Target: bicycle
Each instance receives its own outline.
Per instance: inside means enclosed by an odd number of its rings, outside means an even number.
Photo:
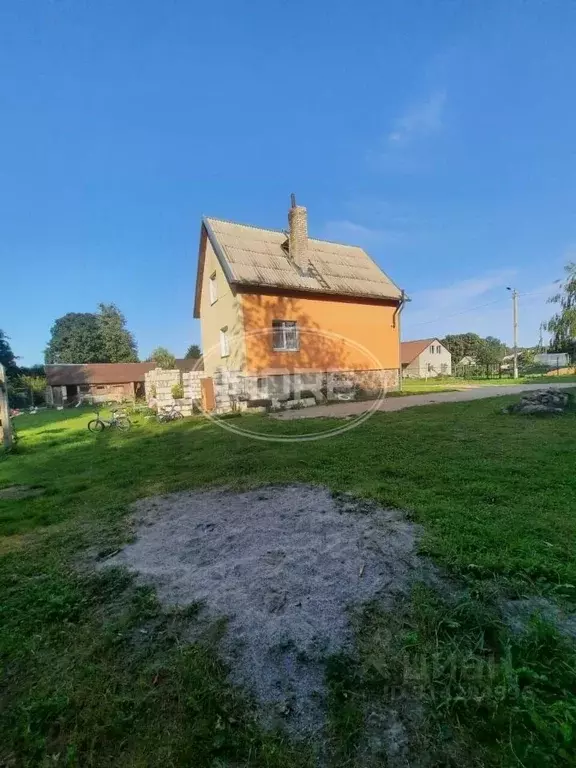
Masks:
[[[126,431],[130,429],[132,425],[129,419],[124,412],[114,409],[111,414],[111,418],[107,420],[101,418],[99,409],[96,412],[96,419],[91,420],[88,424],[88,430],[92,432],[102,432],[107,427],[116,428],[122,431]]]
[[[178,410],[174,404],[167,410],[161,411],[159,410],[157,414],[157,419],[159,423],[163,423],[171,421],[180,420],[184,418],[182,413]]]

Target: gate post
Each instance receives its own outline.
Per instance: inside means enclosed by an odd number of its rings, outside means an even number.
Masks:
[[[6,449],[10,448],[13,442],[12,430],[9,412],[8,404],[7,381],[4,366],[0,363],[0,442]]]

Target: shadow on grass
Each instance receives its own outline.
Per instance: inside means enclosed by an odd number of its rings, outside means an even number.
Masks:
[[[0,627],[0,651],[5,663],[1,688],[6,716],[0,719],[0,764],[87,766],[91,768],[242,765],[264,768],[293,768],[311,764],[307,757],[257,729],[249,703],[226,683],[226,671],[213,652],[217,642],[191,645],[184,631],[192,617],[162,612],[150,591],[136,589],[125,574],[84,573],[78,570],[79,549],[105,553],[123,544],[127,506],[138,497],[209,485],[243,488],[268,483],[312,483],[373,498],[386,506],[404,509],[426,527],[420,549],[461,578],[475,595],[500,580],[558,594],[576,582],[573,460],[576,450],[576,415],[551,419],[511,419],[499,412],[505,398],[380,413],[345,435],[316,443],[264,443],[228,433],[199,419],[166,425],[146,424],[125,434],[112,431],[93,436],[79,426],[49,445],[32,434],[22,440],[26,451],[0,464],[0,484],[44,485],[48,493],[34,500],[0,502],[0,531],[15,542],[0,558],[0,592],[5,609]],[[480,734],[494,711],[499,719],[488,739],[507,744],[511,711],[506,700],[478,700],[468,687],[461,696],[460,679],[445,681],[456,651],[458,664],[483,658],[490,622],[469,632],[470,619],[461,613],[447,615],[424,594],[417,617],[409,616],[391,638],[416,659],[440,660],[443,677],[426,684],[431,710],[443,709],[435,732],[448,733],[446,722],[469,724],[469,732]],[[541,653],[534,644],[534,661],[523,651],[509,668],[535,677],[519,682],[537,692],[535,704],[516,694],[515,749],[521,754],[532,716],[545,724],[551,765],[571,764],[556,759],[574,698],[568,689],[562,696],[564,655],[547,644]],[[330,668],[331,704],[340,765],[353,765],[360,740],[361,714],[352,705],[359,692],[357,671],[343,662]],[[384,644],[390,618],[377,616],[366,640],[369,657],[383,662],[360,673],[379,690],[389,683],[396,664]],[[277,421],[253,416],[241,417],[264,433],[300,435],[317,430],[316,423]],[[36,539],[15,535],[41,529]],[[559,711],[558,730],[549,725]],[[569,733],[564,749],[573,754]],[[548,657],[558,668],[547,670]]]
[[[395,413],[375,413],[367,422],[342,435],[317,442],[268,443],[229,433],[206,420],[192,419],[170,424],[147,423],[124,434],[110,430],[95,436],[83,430],[59,437],[55,446],[22,440],[26,452],[0,464],[0,484],[44,485],[47,495],[22,503],[0,502],[0,534],[17,534],[79,518],[96,523],[123,519],[128,505],[138,498],[201,486],[253,487],[267,483],[312,483],[369,497],[388,507],[400,509],[426,526],[420,549],[465,578],[500,576],[560,585],[576,583],[576,564],[573,555],[576,527],[572,465],[576,446],[575,413],[549,419],[503,416],[500,407],[516,399],[512,397],[419,407]],[[317,420],[284,422],[253,415],[241,417],[243,426],[255,426],[261,434],[305,435],[318,430]]]

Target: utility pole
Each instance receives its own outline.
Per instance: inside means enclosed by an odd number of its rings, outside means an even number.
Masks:
[[[513,352],[514,356],[513,361],[513,378],[518,379],[518,294],[517,290],[508,287],[507,290],[511,291],[513,306]]]

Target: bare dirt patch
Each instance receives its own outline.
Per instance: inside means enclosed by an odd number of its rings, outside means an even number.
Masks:
[[[15,500],[40,496],[44,494],[45,490],[44,488],[38,486],[20,485],[13,485],[0,489],[0,500]]]
[[[543,597],[531,597],[521,599],[504,601],[501,606],[504,617],[509,627],[518,635],[526,632],[532,619],[537,618],[545,621],[552,625],[563,635],[576,640],[576,614],[566,613],[552,601]]]
[[[350,609],[377,598],[386,610],[401,595],[407,595],[413,578],[422,574],[415,552],[416,527],[396,512],[346,495],[335,498],[326,488],[296,485],[285,487],[267,487],[243,493],[216,490],[180,493],[143,500],[135,505],[136,540],[107,560],[106,565],[124,565],[155,586],[161,602],[174,606],[202,602],[207,617],[228,619],[228,628],[221,650],[230,665],[233,681],[250,689],[262,706],[264,722],[269,725],[284,723],[292,732],[315,732],[323,727],[325,661],[328,655],[352,647],[353,634],[349,621]]]

